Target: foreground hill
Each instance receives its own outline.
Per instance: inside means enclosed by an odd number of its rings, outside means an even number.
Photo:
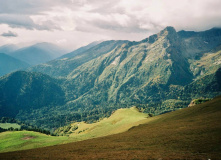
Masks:
[[[64,135],[68,135],[73,138],[77,140],[82,140],[99,137],[110,135],[127,131],[130,128],[136,126],[143,123],[149,115],[144,113],[142,113],[135,107],[130,107],[132,108],[128,108],[120,109],[116,110],[109,118],[105,118],[95,123],[87,124],[89,123],[81,122],[77,122],[72,124],[68,126],[62,127],[58,129],[54,132],[55,134]]]
[[[19,150],[30,149],[53,145],[58,144],[67,143],[94,138],[125,132],[130,128],[138,125],[144,123],[148,116],[147,114],[141,113],[137,108],[133,107],[132,108],[120,109],[116,111],[108,118],[103,119],[98,122],[90,124],[87,124],[84,122],[73,123],[72,125],[65,126],[58,129],[53,134],[60,135],[65,135],[63,136],[55,137],[44,135],[39,133],[26,131],[22,131],[8,132],[0,133],[0,152],[14,151]],[[19,125],[6,123],[0,123],[0,127],[6,126],[10,127],[13,126],[20,127]]]
[[[43,148],[21,151],[0,154],[0,159],[69,159],[220,159],[221,155],[220,151],[221,141],[220,143],[221,135],[221,125],[220,127],[221,119],[221,96],[205,103],[173,112],[146,119],[146,123],[130,129],[129,131],[119,134],[78,142]]]
[[[12,57],[3,53],[0,53],[0,77],[4,75],[17,70],[24,69],[29,67],[29,64],[26,63],[22,61]]]
[[[65,142],[67,143],[68,141],[68,137],[62,136],[58,137],[50,136],[37,132],[29,131],[9,131],[1,133],[0,134],[0,152],[5,152],[19,150],[23,150],[33,148],[41,147],[50,146],[58,144],[61,144]]]

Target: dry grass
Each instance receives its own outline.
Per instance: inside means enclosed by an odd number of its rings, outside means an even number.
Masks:
[[[36,149],[6,153],[0,153],[0,159],[28,159],[26,160],[35,159],[206,159],[220,159],[221,155],[221,96],[211,101],[191,107],[152,118],[148,118],[146,123],[133,128],[126,132],[114,135],[72,143]]]

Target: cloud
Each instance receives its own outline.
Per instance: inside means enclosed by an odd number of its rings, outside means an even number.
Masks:
[[[7,37],[17,37],[19,35],[17,33],[10,31],[9,31],[5,33],[0,34],[2,35],[0,36]]]
[[[49,42],[63,39],[67,39],[67,41],[59,44],[73,43],[76,47],[94,40],[107,39],[117,39],[140,40],[147,37],[152,34],[156,33],[168,26],[173,26],[177,31],[182,30],[192,30],[197,31],[206,30],[215,27],[221,27],[221,0],[184,0],[180,1],[174,0],[111,0],[106,1],[102,0],[18,0],[0,0],[0,27],[3,26],[8,30],[12,30],[24,37],[19,41],[27,41],[31,39],[35,42],[46,38]],[[14,41],[19,40],[19,37],[15,39],[9,39]],[[0,42],[4,42],[3,36],[1,41]],[[86,35],[92,35],[90,37]]]
[[[220,0],[193,0],[195,1],[187,0],[178,1],[176,0],[135,0],[110,0],[108,1],[98,0],[23,0],[0,0],[1,5],[0,8],[0,24],[7,24],[11,27],[15,28],[16,27],[21,28],[43,30],[75,30],[89,32],[99,31],[99,29],[104,30],[112,30],[122,32],[146,32],[150,31],[155,32],[160,30],[167,26],[173,26],[179,30],[184,29],[203,29],[212,27],[215,25],[217,27],[221,26],[221,4]],[[208,20],[206,22],[202,20]]]
[[[18,15],[4,14],[0,14],[0,24],[6,24],[10,26],[12,28],[25,28],[31,30],[35,29],[40,30],[47,30],[60,29],[59,26],[57,26],[52,22],[49,20],[42,21],[42,23],[40,24],[35,23],[31,17],[26,15]]]

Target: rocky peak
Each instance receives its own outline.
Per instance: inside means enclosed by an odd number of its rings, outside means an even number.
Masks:
[[[157,35],[162,36],[166,38],[171,42],[172,42],[172,43],[177,41],[178,37],[177,33],[174,27],[169,26],[167,27],[161,31],[161,32]]]
[[[162,38],[166,38],[172,41],[177,39],[178,38],[177,33],[174,27],[169,26],[167,27],[166,28],[162,30],[157,34],[152,35],[145,39],[140,42],[147,42],[151,44],[155,42],[159,39]]]
[[[177,33],[174,27],[169,26],[167,27],[161,31],[160,31],[159,35],[161,36],[170,35],[177,35]]]

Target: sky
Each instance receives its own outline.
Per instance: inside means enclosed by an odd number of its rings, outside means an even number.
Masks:
[[[107,40],[131,40],[138,41],[158,32],[168,26],[173,26],[177,31],[182,30],[189,30],[198,31],[207,30],[216,27],[221,27],[221,0],[0,0],[0,46],[7,44],[16,44],[21,46],[25,46],[40,42],[47,42],[55,44],[71,51],[94,41]]]

